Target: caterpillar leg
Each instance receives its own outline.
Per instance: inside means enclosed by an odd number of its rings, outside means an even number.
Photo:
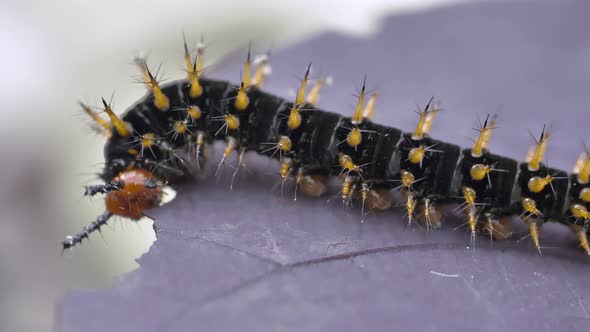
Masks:
[[[361,222],[364,222],[364,217],[366,214],[365,210],[375,211],[373,212],[383,211],[391,208],[392,204],[392,199],[390,190],[385,188],[371,188],[369,184],[362,182],[359,190],[355,190],[354,184],[351,190],[353,197],[356,201],[360,200],[361,210]]]
[[[294,200],[297,200],[297,189],[301,188],[302,193],[306,196],[311,197],[319,197],[324,195],[327,191],[326,176],[318,174],[304,174],[303,170],[299,169],[296,174],[296,180],[295,193]]]
[[[495,240],[505,240],[511,237],[512,233],[512,225],[511,221],[509,217],[502,217],[498,218],[494,216],[490,215],[486,215],[484,224],[483,229],[490,237],[490,241]]]
[[[384,211],[390,209],[392,205],[392,199],[390,190],[385,188],[379,188],[375,189],[369,189],[366,199],[365,203],[369,210],[374,211]]]

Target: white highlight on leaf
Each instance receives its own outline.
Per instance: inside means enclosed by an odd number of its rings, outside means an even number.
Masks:
[[[452,278],[457,278],[460,276],[457,274],[447,274],[439,272],[438,272],[431,270],[430,272],[431,274],[443,277]]]

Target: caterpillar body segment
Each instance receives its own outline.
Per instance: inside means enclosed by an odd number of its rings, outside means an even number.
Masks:
[[[590,233],[590,181],[589,177],[590,171],[590,155],[587,148],[585,152],[581,154],[579,159],[575,166],[571,175],[569,175],[569,189],[567,193],[565,218],[561,218],[562,222],[570,226],[577,235],[581,246],[590,257],[590,247],[588,238]]]
[[[582,247],[588,254],[588,222],[590,215],[590,161],[587,155],[580,159],[573,174],[549,168],[542,162],[549,135],[542,133],[530,160],[522,162],[490,153],[487,148],[495,123],[495,117],[486,119],[472,148],[467,149],[432,138],[429,134],[437,109],[430,100],[413,131],[409,132],[371,122],[377,96],[367,97],[364,84],[356,106],[350,117],[316,108],[319,89],[312,87],[311,98],[306,98],[306,89],[310,79],[308,66],[294,102],[262,91],[255,83],[261,79],[256,69],[251,73],[252,62],[248,56],[242,81],[238,84],[206,78],[199,71],[189,55],[186,60],[189,73],[186,79],[160,85],[145,66],[150,89],[146,96],[119,118],[105,101],[105,109],[111,121],[104,125],[91,114],[95,122],[110,130],[104,152],[106,164],[102,177],[106,184],[117,183],[107,189],[107,212],[100,220],[100,226],[113,214],[135,219],[142,217],[145,210],[159,205],[162,183],[176,183],[203,171],[192,166],[191,157],[200,165],[206,161],[208,147],[215,141],[224,141],[226,145],[218,170],[230,154],[237,153],[239,164],[234,173],[234,178],[246,152],[251,151],[280,160],[279,172],[282,181],[293,179],[295,199],[298,191],[309,196],[322,196],[327,190],[326,181],[328,177],[339,177],[341,182],[341,197],[346,205],[357,199],[363,210],[385,210],[392,206],[390,191],[397,188],[401,191],[409,221],[420,219],[430,228],[439,227],[441,219],[440,204],[457,203],[464,210],[473,241],[477,232],[484,231],[493,238],[504,239],[512,232],[507,217],[518,214],[528,224],[534,245],[539,249],[541,227],[544,222],[555,221],[569,225],[576,233]],[[87,228],[80,234],[63,242],[64,248],[75,246],[94,229]],[[199,93],[195,93],[195,83],[199,86]],[[142,184],[137,182],[140,177],[144,179]]]
[[[450,186],[457,163],[459,157],[460,147],[456,145],[443,142],[426,136],[419,140],[414,140],[411,133],[404,133],[396,148],[397,152],[396,158],[392,164],[392,168],[406,171],[412,174],[416,181],[412,185],[413,191],[421,197],[437,200],[447,200],[451,195],[451,186]],[[422,147],[425,149],[423,157],[418,160],[413,160],[412,156],[412,152]],[[426,148],[427,147],[436,147],[436,151]]]
[[[451,191],[453,196],[459,197],[463,197],[461,204],[466,204],[469,221],[470,230],[473,234],[479,226],[479,215],[486,215],[490,218],[497,219],[513,213],[512,202],[512,193],[518,169],[518,162],[512,159],[493,154],[484,149],[479,157],[474,157],[471,149],[463,149],[461,153],[458,164],[454,173],[452,187]],[[482,177],[476,176],[473,171],[474,167],[480,165],[492,166],[503,171],[495,172],[491,171],[487,173]]]

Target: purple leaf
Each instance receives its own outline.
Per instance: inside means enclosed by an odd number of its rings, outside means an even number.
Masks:
[[[590,290],[587,286],[590,264],[575,243],[575,237],[560,225],[546,225],[542,236],[543,256],[539,256],[527,239],[517,243],[516,239],[490,244],[488,239],[480,236],[475,248],[469,248],[469,235],[463,230],[451,231],[464,221],[449,216],[442,230],[426,233],[415,226],[405,229],[401,210],[369,215],[361,225],[359,208],[343,209],[337,199],[328,204],[325,199],[292,201],[293,189],[289,184],[283,196],[273,188],[278,176],[264,174],[278,169],[278,163],[253,155],[247,161],[253,175],[242,169],[233,191],[228,190],[232,169],[226,168],[223,178],[180,187],[175,201],[149,213],[157,219],[158,240],[140,260],[141,268],[124,276],[111,291],[71,291],[59,306],[57,331],[195,331],[252,330],[311,331],[346,330],[486,330],[580,330],[590,322]],[[311,60],[317,72],[334,74],[335,85],[324,90],[319,107],[350,115],[364,74],[369,87],[378,91],[376,122],[410,130],[416,121],[415,102],[423,106],[433,94],[442,100],[445,111],[438,115],[432,135],[438,138],[468,147],[477,119],[499,110],[501,120],[489,146],[493,152],[522,160],[532,142],[527,131],[537,132],[545,124],[553,124],[555,131],[548,152],[550,166],[570,170],[588,132],[590,68],[589,2],[583,1],[540,1],[519,3],[491,2],[447,8],[388,18],[379,34],[369,39],[356,39],[336,34],[326,34],[274,53],[272,59],[274,73],[267,90],[288,97],[287,91],[299,83],[290,75],[302,72]],[[210,76],[235,80],[241,61],[235,61]]]

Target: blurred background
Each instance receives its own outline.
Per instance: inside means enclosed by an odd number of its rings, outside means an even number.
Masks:
[[[210,44],[206,59],[206,65],[221,66],[228,55],[241,51],[250,40],[260,49],[278,49],[324,31],[337,31],[356,36],[369,35],[378,30],[381,19],[395,13],[417,11],[458,2],[449,0],[283,1],[194,1],[180,0],[163,2],[139,1],[17,1],[5,0],[0,3],[0,103],[0,151],[2,171],[0,177],[0,331],[49,331],[53,325],[54,306],[68,288],[107,288],[116,277],[137,267],[135,259],[147,251],[155,239],[150,222],[132,223],[117,221],[104,231],[104,241],[96,236],[72,253],[61,254],[60,241],[68,234],[76,233],[103,210],[101,199],[82,198],[82,186],[93,182],[101,168],[103,139],[89,130],[88,122],[77,106],[79,99],[96,106],[102,96],[108,99],[114,93],[113,108],[120,113],[144,94],[144,87],[133,82],[138,73],[131,60],[139,51],[149,55],[152,65],[162,64],[162,77],[169,80],[182,77],[182,31],[195,43],[203,34]]]

